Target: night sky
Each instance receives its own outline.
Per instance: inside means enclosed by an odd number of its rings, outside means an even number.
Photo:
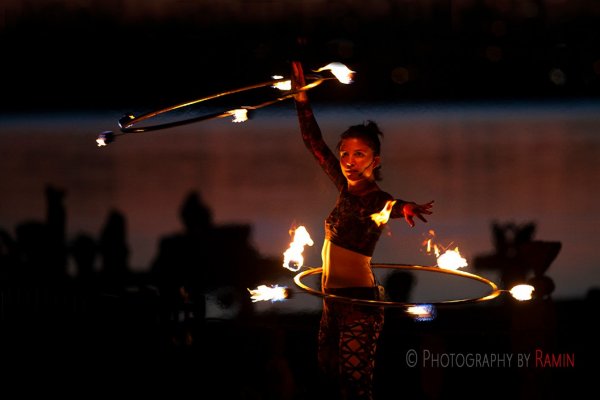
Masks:
[[[361,74],[353,91],[343,97],[348,101],[408,101],[537,98],[596,97],[600,92],[600,8],[592,1],[568,1],[564,0],[480,2],[468,1],[370,1],[368,7],[352,1],[206,1],[198,2],[156,1],[149,5],[145,2],[125,0],[121,1],[68,1],[4,2],[5,14],[0,26],[0,44],[3,50],[3,109],[107,108],[137,104],[148,107],[185,100],[223,90],[224,81],[231,88],[262,80],[275,73],[286,73],[291,58],[299,58],[315,69],[333,60],[345,63]],[[304,38],[306,44],[298,47],[297,38]],[[324,94],[322,100],[332,100]]]

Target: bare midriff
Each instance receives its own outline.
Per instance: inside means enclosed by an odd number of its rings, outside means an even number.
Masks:
[[[322,253],[322,288],[373,287],[375,283],[370,263],[371,257],[343,248],[325,239],[323,244]]]

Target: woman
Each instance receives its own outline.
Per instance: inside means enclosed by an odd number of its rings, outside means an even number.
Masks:
[[[322,289],[326,294],[377,301],[379,295],[371,266],[371,257],[384,226],[374,222],[371,215],[381,211],[394,197],[380,189],[376,182],[380,177],[381,158],[379,138],[382,134],[374,122],[352,126],[342,134],[337,149],[339,159],[324,141],[319,127],[313,114],[306,91],[299,90],[306,85],[301,63],[294,60],[292,64],[292,85],[299,92],[294,97],[303,141],[323,169],[339,190],[337,203],[325,222],[325,238],[322,249]],[[318,361],[327,389],[333,391],[326,396],[350,399],[371,399],[376,346],[383,324],[383,307],[360,305],[325,297],[318,335]],[[414,226],[414,216],[426,222],[422,214],[431,214],[432,201],[421,205],[396,199],[390,214],[391,218],[404,217],[410,227]]]

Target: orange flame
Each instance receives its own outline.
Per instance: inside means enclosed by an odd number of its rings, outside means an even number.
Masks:
[[[290,246],[283,254],[284,256],[283,267],[295,272],[301,268],[304,262],[304,258],[302,254],[306,245],[312,246],[314,243],[305,227],[304,226],[300,226],[293,231],[293,240],[290,244]]]
[[[396,202],[396,200],[389,200],[381,211],[378,213],[371,214],[371,219],[378,225],[376,226],[381,226],[382,224],[386,224],[388,221],[393,207]]]
[[[443,269],[453,270],[457,270],[459,268],[466,267],[468,264],[465,258],[462,257],[457,247],[453,250],[447,250],[437,258],[437,262],[439,267]]]
[[[429,234],[431,237],[424,242],[427,254],[435,253],[434,254],[437,260],[437,266],[442,269],[455,270],[468,266],[466,259],[461,256],[461,255],[457,246],[453,249],[447,249],[434,243],[435,231],[429,230]]]
[[[332,62],[325,66],[318,69],[316,72],[320,72],[324,70],[330,70],[333,75],[337,78],[339,82],[344,84],[348,84],[352,83],[355,71],[350,70],[348,67],[341,63],[337,62]]]
[[[273,83],[272,87],[283,91],[287,91],[291,90],[291,80],[283,80],[283,76],[277,75],[272,76],[272,78],[278,80],[280,81]]]
[[[237,109],[229,111],[229,114],[233,116],[233,118],[232,122],[237,123],[239,123],[244,122],[248,120],[248,110],[246,109]]]
[[[265,301],[271,300],[272,302],[277,301],[281,301],[289,297],[289,291],[287,287],[280,287],[277,285],[269,287],[265,285],[261,285],[254,289],[248,289],[249,293],[251,294],[252,302]]]
[[[535,290],[533,286],[525,284],[521,284],[513,287],[509,291],[513,298],[520,301],[530,300],[532,298],[532,294],[534,290]]]

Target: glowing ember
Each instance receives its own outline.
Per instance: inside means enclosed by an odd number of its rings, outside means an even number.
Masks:
[[[101,133],[100,133],[97,138],[96,140],[97,144],[98,147],[102,147],[106,146],[114,141],[114,133],[111,131],[105,131]]]
[[[244,122],[248,120],[248,110],[246,109],[236,109],[229,112],[233,115],[233,121],[231,122],[238,123]]]
[[[353,76],[355,72],[346,67],[344,64],[337,62],[333,62],[319,69],[315,72],[320,72],[326,70],[330,70],[333,75],[343,84],[349,84],[353,82]]]
[[[291,90],[291,80],[285,80],[283,81],[277,82],[272,85],[273,88],[276,88],[283,91],[287,91]],[[275,75],[271,77],[276,80],[279,79],[283,79],[283,76]]]
[[[284,255],[283,267],[295,272],[299,270],[303,265],[304,259],[302,254],[306,245],[312,246],[314,243],[309,234],[304,226],[301,226],[293,231],[293,240],[290,244],[290,247],[283,253]]]
[[[371,214],[371,219],[379,226],[388,222],[392,208],[396,202],[396,200],[391,200],[386,202],[386,204],[382,210],[378,213]]]
[[[529,300],[532,298],[532,294],[534,290],[535,290],[533,286],[524,284],[519,284],[521,285],[517,285],[510,289],[510,293],[514,299],[521,301]]]
[[[428,254],[435,253],[436,258],[440,256],[440,252],[438,247],[437,245],[433,243],[433,239],[435,236],[435,231],[433,230],[429,230],[428,232],[429,236],[432,236],[430,238],[423,242],[423,244],[426,248],[426,253]]]
[[[277,301],[281,301],[289,297],[289,291],[287,287],[280,287],[277,285],[273,286],[259,285],[255,290],[249,289],[248,290],[251,296],[253,302],[264,301],[269,301],[273,302]]]

